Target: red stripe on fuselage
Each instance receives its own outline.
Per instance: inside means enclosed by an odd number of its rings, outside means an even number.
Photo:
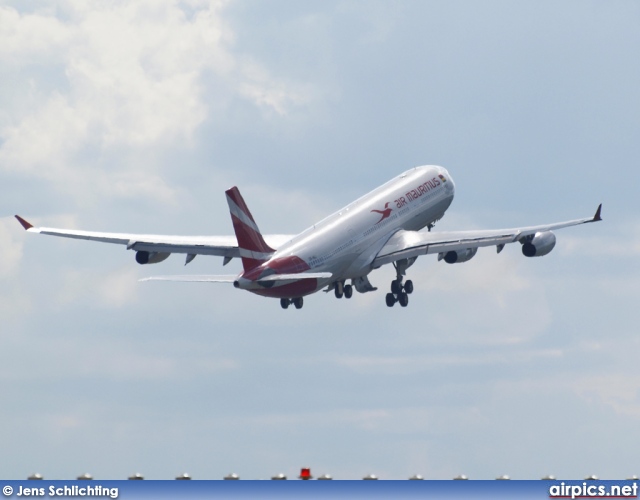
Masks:
[[[266,289],[247,290],[258,295],[266,297],[279,298],[292,298],[299,297],[313,293],[316,291],[318,286],[317,279],[303,279],[289,284]]]
[[[302,259],[296,256],[288,256],[279,258],[273,259],[261,265],[242,274],[242,277],[250,280],[259,282],[261,277],[273,274],[293,274],[302,273],[309,270],[310,266]],[[301,278],[300,280],[283,285],[247,290],[260,296],[279,298],[292,298],[310,294],[318,290],[318,280],[314,278]]]
[[[301,273],[309,270],[310,266],[302,259],[296,256],[286,256],[288,257],[275,258],[253,269],[248,270],[242,274],[244,278],[258,282],[260,277],[270,274],[282,274]]]
[[[296,273],[308,271],[310,267],[304,260],[297,256],[290,256],[273,259],[267,263],[268,267],[275,270],[279,273]]]

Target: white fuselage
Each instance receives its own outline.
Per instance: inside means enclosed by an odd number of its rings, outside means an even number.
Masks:
[[[333,275],[330,279],[300,280],[307,282],[313,281],[315,286],[297,290],[303,295],[315,292],[334,282],[366,276],[372,269],[372,263],[376,255],[394,233],[401,229],[413,231],[421,229],[441,218],[453,200],[455,189],[453,181],[446,169],[438,166],[420,166],[407,171],[358,199],[304,231],[280,247],[268,262],[264,263],[264,268],[278,268],[278,263],[294,259],[299,264],[304,262],[306,270],[317,272],[327,271]],[[254,287],[247,283],[242,287],[263,295],[272,296],[283,296],[276,286],[265,289],[256,282]],[[289,289],[291,285],[283,287]]]

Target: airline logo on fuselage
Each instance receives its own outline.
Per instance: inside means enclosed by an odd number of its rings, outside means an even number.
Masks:
[[[389,217],[390,217],[391,213],[393,209],[389,207],[390,202],[386,202],[384,210],[371,210],[372,214],[373,212],[381,214],[382,216],[378,222],[375,224],[378,224]]]
[[[414,201],[421,197],[433,189],[437,188],[439,186],[444,182],[446,182],[445,176],[439,176],[442,181],[435,177],[427,181],[406,193],[405,196],[402,196],[395,200],[396,206],[397,208],[401,208],[409,203]]]

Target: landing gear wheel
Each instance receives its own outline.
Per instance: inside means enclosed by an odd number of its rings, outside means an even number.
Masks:
[[[288,308],[290,303],[290,299],[285,298],[281,298],[280,300],[280,304],[283,309],[287,309]]]
[[[386,302],[386,305],[389,307],[393,307],[396,301],[395,295],[392,293],[388,293],[385,298]]]
[[[334,289],[335,297],[339,299],[343,297],[343,287],[339,286],[339,285],[337,282]]]
[[[402,307],[406,307],[407,306],[409,301],[407,293],[406,293],[403,292],[398,295],[398,301]]]
[[[301,309],[303,306],[303,297],[298,297],[293,299],[292,300],[292,301],[296,309]]]
[[[402,283],[400,279],[398,279],[391,282],[391,292],[396,295],[402,292]]]
[[[352,297],[353,293],[353,289],[352,285],[345,285],[343,288],[344,292],[344,296],[346,299],[350,299]]]
[[[407,294],[411,294],[414,290],[413,284],[411,280],[407,280],[404,286],[404,290]]]

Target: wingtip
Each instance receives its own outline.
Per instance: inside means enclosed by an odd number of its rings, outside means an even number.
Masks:
[[[18,215],[15,215],[15,217],[23,227],[26,230],[33,228],[33,225]]]
[[[598,207],[593,219],[593,221],[600,221],[602,220],[601,216],[602,202]]]

